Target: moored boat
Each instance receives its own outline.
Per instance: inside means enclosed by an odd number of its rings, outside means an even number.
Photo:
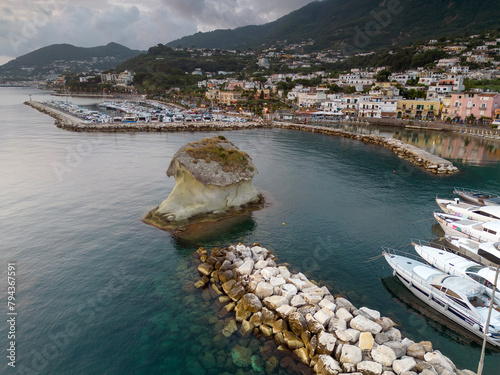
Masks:
[[[471,220],[444,213],[434,212],[434,216],[446,234],[455,237],[463,237],[470,238],[479,242],[500,242],[500,221],[494,220],[495,221],[484,222]]]
[[[134,114],[130,114],[130,113],[124,116],[122,120],[123,123],[134,123],[138,122],[138,116]]]
[[[439,206],[445,213],[453,215],[467,219],[486,222],[494,220],[500,220],[500,206],[483,206],[466,203],[461,201],[457,198],[454,200],[440,199],[436,197],[436,202]]]
[[[423,263],[397,254],[392,249],[384,248],[383,254],[387,262],[393,270],[394,275],[417,297],[434,309],[476,335],[483,337],[491,298],[491,290],[476,282],[442,272]],[[496,347],[500,347],[500,300],[496,296],[492,307],[490,323],[488,329],[487,341]]]
[[[491,289],[495,282],[495,268],[485,266],[455,254],[443,247],[436,244],[427,243],[420,241],[417,242],[411,241],[416,251],[427,263],[448,274],[461,277],[478,282],[483,285]],[[491,246],[500,246],[500,244],[496,245],[494,244]]]
[[[500,195],[496,194],[489,193],[479,190],[456,187],[454,189],[454,193],[459,196],[463,199],[478,205],[485,206],[500,206]]]

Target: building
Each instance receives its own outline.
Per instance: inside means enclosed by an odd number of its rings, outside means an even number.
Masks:
[[[382,97],[360,96],[358,104],[358,117],[369,117],[373,118],[378,116],[380,112],[379,107],[379,103]]]
[[[473,124],[483,124],[487,125],[491,123],[496,114],[496,110],[500,108],[500,93],[483,93],[469,92],[467,93],[458,93],[452,94],[451,102],[450,115],[451,119],[456,122],[469,122]]]
[[[319,105],[323,102],[327,100],[326,91],[328,90],[325,88],[316,88],[316,90],[311,92],[299,92],[297,96],[298,104],[299,107],[315,107]]]
[[[234,104],[241,99],[242,91],[235,91],[223,90],[212,88],[207,90],[205,94],[206,98],[219,104],[230,105]]]
[[[116,81],[116,85],[119,86],[127,86],[132,85],[134,76],[134,73],[127,70],[125,70],[125,71],[118,74]]]
[[[439,117],[441,105],[439,101],[435,100],[410,99],[406,100],[399,100],[397,104],[396,114],[396,118],[406,119],[427,120],[433,120]]]

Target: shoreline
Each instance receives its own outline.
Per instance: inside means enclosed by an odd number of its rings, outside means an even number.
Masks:
[[[79,118],[39,102],[33,101],[24,103],[54,118],[57,127],[65,130],[79,132],[106,132],[110,133],[125,132],[160,132],[197,131],[236,130],[266,128],[275,128],[297,130],[355,139],[367,143],[380,145],[389,149],[405,160],[431,173],[447,175],[459,172],[458,168],[449,161],[419,148],[405,143],[399,140],[386,138],[382,136],[356,134],[339,129],[315,125],[297,124],[286,122],[258,122],[254,121],[240,122],[175,122],[165,123],[161,122],[149,123],[96,123],[86,124]]]

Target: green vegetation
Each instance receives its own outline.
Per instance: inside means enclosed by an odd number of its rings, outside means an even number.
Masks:
[[[213,161],[219,164],[224,172],[243,173],[247,171],[253,172],[254,168],[249,163],[250,158],[248,154],[242,151],[232,148],[228,149],[219,145],[222,143],[230,143],[223,137],[219,136],[219,137],[206,138],[202,140],[190,143],[186,147],[185,152],[197,162],[203,160],[207,163]]]
[[[480,80],[470,79],[466,78],[465,80],[464,78],[464,84],[466,91],[469,91],[474,88],[480,88],[484,90],[485,91],[500,92],[500,78],[498,78],[491,80]]]
[[[461,36],[466,33],[469,35],[480,32],[485,29],[498,27],[498,20],[500,16],[500,8],[497,0],[483,0],[480,7],[474,2],[463,0],[456,0],[452,2],[439,0],[428,0],[416,3],[411,0],[401,0],[394,2],[382,2],[378,0],[327,0],[313,2],[273,22],[259,26],[248,26],[230,30],[218,30],[206,33],[198,33],[170,42],[168,46],[233,49],[263,48],[283,44],[286,39],[288,44],[306,42],[310,40],[314,42],[303,46],[303,52],[307,52],[338,48],[343,45],[348,52],[365,51],[385,46],[390,47],[396,44],[405,44],[420,40],[430,39],[439,35]],[[369,35],[365,32],[368,25],[372,25]],[[397,6],[391,7],[392,13],[388,12],[389,3]],[[381,21],[383,13],[388,21]]]
[[[402,48],[398,48],[392,53],[384,49],[372,54],[364,56],[355,56],[341,62],[333,64],[332,68],[336,70],[348,70],[354,68],[381,67],[387,67],[390,69],[380,72],[380,78],[385,79],[387,73],[395,72],[422,67],[430,67],[434,65],[434,61],[440,59],[448,57],[446,52],[439,50],[435,50],[419,51],[417,46]]]

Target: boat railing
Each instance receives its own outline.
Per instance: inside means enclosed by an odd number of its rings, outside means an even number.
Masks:
[[[415,246],[417,245],[422,246],[426,246],[440,249],[441,250],[447,251],[449,252],[456,253],[453,249],[442,244],[436,243],[437,242],[432,242],[425,240],[415,239],[411,238],[410,240],[412,245]]]
[[[490,196],[491,197],[500,197],[500,195],[492,193],[487,192],[482,190],[473,189],[457,187],[454,187],[453,190],[455,194],[459,195],[461,191],[462,192],[464,193],[481,194],[485,194]]]
[[[419,256],[413,253],[409,253],[405,251],[392,248],[388,247],[382,246],[383,251],[388,254],[391,255],[397,255],[406,257],[411,258],[420,262],[421,262],[425,261]]]

